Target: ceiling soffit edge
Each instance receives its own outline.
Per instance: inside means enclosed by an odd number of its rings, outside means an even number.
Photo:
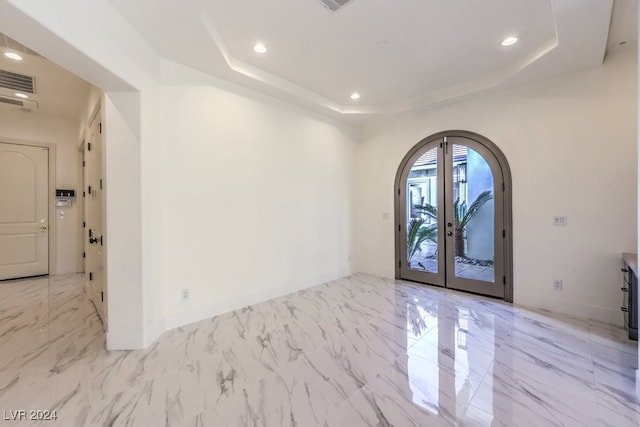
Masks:
[[[234,57],[210,16],[205,13],[200,14],[200,22],[213,43],[223,57],[227,67],[234,72],[267,86],[287,97],[307,105],[311,104],[342,115],[395,114],[427,108],[432,106],[467,97],[499,86],[528,68],[535,63],[548,56],[562,56],[572,51],[574,41],[570,35],[568,38],[562,37],[564,26],[568,26],[566,13],[559,13],[569,5],[557,6],[566,0],[551,0],[553,12],[552,16],[554,32],[551,36],[525,54],[520,56],[512,63],[496,72],[485,75],[473,80],[433,91],[426,94],[402,101],[385,105],[355,105],[338,103],[314,91]]]

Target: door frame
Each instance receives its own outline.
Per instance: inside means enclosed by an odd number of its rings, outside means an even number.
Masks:
[[[401,203],[406,203],[406,200],[400,200],[401,193],[403,172],[412,157],[428,145],[445,137],[459,137],[468,139],[485,147],[496,158],[504,180],[503,205],[503,216],[505,235],[503,241],[503,256],[505,280],[504,289],[504,301],[513,302],[513,235],[512,212],[512,178],[510,168],[506,157],[500,148],[487,138],[473,132],[461,130],[450,130],[436,133],[421,140],[408,151],[398,166],[394,183],[394,214],[395,268],[395,279],[401,279],[400,263],[407,257],[403,255],[405,243],[401,242],[402,228],[406,227],[405,218],[401,217]]]
[[[107,233],[106,208],[106,191],[102,192],[102,236],[105,240],[103,245],[102,264],[103,268],[102,273],[102,304],[99,308],[93,298],[91,284],[86,279],[88,271],[87,260],[89,252],[88,235],[89,228],[88,223],[87,196],[83,196],[83,202],[82,217],[87,226],[82,228],[83,250],[87,256],[83,260],[83,269],[85,276],[85,287],[89,299],[93,304],[100,319],[106,334],[109,329],[108,279],[107,264],[107,241],[106,237]],[[96,103],[86,123],[85,123],[79,148],[83,162],[87,161],[85,148],[87,143],[90,142],[91,133],[96,121],[99,122],[102,130],[105,123],[103,113],[103,100],[101,96]],[[100,162],[99,166],[101,171],[103,185],[106,190],[107,183],[106,169],[105,140],[103,134],[102,138]],[[86,173],[87,171],[85,162],[83,163],[82,174],[82,186],[83,195],[87,187]]]
[[[48,240],[48,275],[53,277],[56,273],[56,210],[55,206],[56,174],[56,145],[52,143],[37,142],[11,138],[0,137],[0,143],[46,148],[48,149],[48,229],[49,233]]]

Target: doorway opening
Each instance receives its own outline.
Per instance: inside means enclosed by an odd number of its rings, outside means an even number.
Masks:
[[[506,158],[500,149],[488,139],[469,131],[446,131],[428,137],[416,144],[407,154],[398,168],[395,183],[395,229],[396,278],[402,279],[499,298],[509,302],[513,302],[512,267],[511,176]]]

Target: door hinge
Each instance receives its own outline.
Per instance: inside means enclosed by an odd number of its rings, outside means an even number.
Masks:
[[[91,151],[91,143],[87,143],[87,151]]]
[[[401,226],[399,223],[398,228],[399,233],[401,230]]]
[[[86,252],[83,252],[83,258],[86,258]]]
[[[83,159],[82,166],[85,167],[86,167],[86,163]]]
[[[83,197],[86,197],[86,193],[87,192],[83,191]]]
[[[101,191],[103,188],[103,180],[101,179],[99,181],[99,185]]]
[[[506,285],[506,276],[503,276],[503,285]]]
[[[103,246],[103,237],[101,234],[100,239],[100,245]]]
[[[102,290],[101,295],[101,302],[104,302],[104,293]]]
[[[88,186],[88,194],[91,194],[92,190],[92,187],[90,186]]]
[[[401,262],[399,259],[398,263],[398,267],[402,268],[401,267]]]
[[[99,132],[101,135],[102,131],[102,123],[99,123]]]
[[[83,223],[83,228],[86,228],[86,221],[83,221],[82,225]]]
[[[502,237],[505,238],[506,238],[506,230],[503,229],[502,232]]]
[[[502,191],[505,191],[505,184],[503,181],[502,186]]]
[[[89,280],[92,281],[93,279],[93,274],[91,271],[89,274]]]

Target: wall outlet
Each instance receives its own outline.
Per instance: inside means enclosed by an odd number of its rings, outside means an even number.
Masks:
[[[187,304],[189,301],[190,296],[190,292],[189,289],[183,289],[181,292],[181,303],[183,304]]]
[[[553,221],[554,226],[566,226],[567,224],[567,216],[554,216]]]
[[[553,284],[554,290],[562,290],[562,280],[559,280],[557,279],[553,281]]]

